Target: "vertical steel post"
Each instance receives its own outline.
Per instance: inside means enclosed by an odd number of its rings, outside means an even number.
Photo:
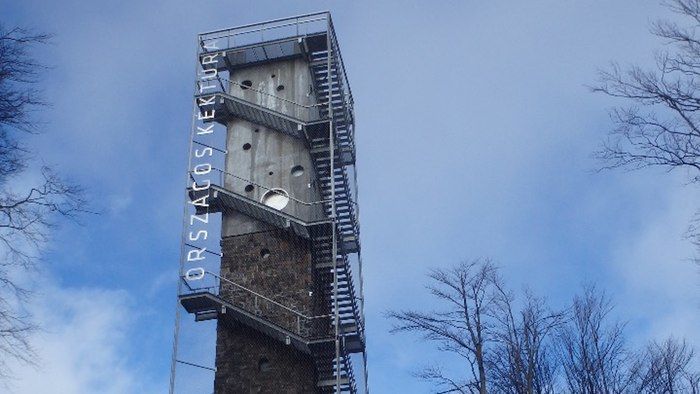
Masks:
[[[176,298],[176,311],[171,364],[169,394],[174,394],[177,364],[177,359],[179,343],[181,310],[180,312],[179,296],[182,291],[182,278],[184,274],[185,245],[187,241],[185,237],[187,225],[189,205],[188,206],[189,196],[187,190],[190,180],[190,171],[192,164],[192,155],[196,123],[197,104],[195,99],[193,102],[193,109],[191,125],[187,168],[185,174],[186,181],[185,184],[185,195],[183,205],[183,216],[181,236],[181,243],[177,291]],[[201,43],[200,38],[198,35],[196,46],[197,59],[195,65],[195,97],[197,93],[199,62],[199,50]]]
[[[369,394],[368,376],[366,336],[366,330],[364,310],[365,304],[363,270],[363,265],[361,251],[358,251],[358,272],[360,283],[360,314],[362,324],[365,343],[365,346],[362,353],[363,357],[363,366],[364,382],[365,394]],[[355,163],[353,170],[353,176],[355,205],[358,229],[360,229],[360,219],[359,196],[357,177],[357,164]]]
[[[328,95],[327,99],[329,123],[329,143],[330,169],[331,201],[332,248],[332,254],[334,273],[333,277],[334,285],[334,310],[336,373],[336,393],[341,394],[341,377],[340,354],[340,341],[338,289],[337,245],[336,210],[334,172],[334,125],[332,101],[332,88],[331,67],[333,54],[331,36],[331,29],[332,27],[330,14],[328,12],[326,33],[327,39],[327,73],[326,77],[328,85]]]

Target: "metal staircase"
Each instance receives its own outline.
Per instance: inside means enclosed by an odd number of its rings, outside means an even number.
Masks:
[[[332,107],[336,149],[343,155],[350,155],[347,164],[354,164],[355,158],[354,129],[354,120],[352,96],[345,78],[345,74],[342,64],[342,59],[338,56],[328,60],[328,50],[326,38],[310,37],[305,42],[305,53],[308,60],[314,83],[314,87],[318,101],[325,103],[330,102]],[[334,33],[330,35],[330,45],[339,56]],[[325,105],[321,109],[320,116],[326,120],[329,116],[329,108]],[[329,141],[319,141],[327,146]]]

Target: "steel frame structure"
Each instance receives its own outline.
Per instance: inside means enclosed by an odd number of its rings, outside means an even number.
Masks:
[[[313,357],[317,368],[319,392],[369,393],[364,317],[364,297],[354,133],[355,118],[352,96],[330,13],[320,12],[202,33],[197,38],[197,69],[184,211],[176,318],[171,367],[170,394],[181,392],[177,382],[191,369],[215,370],[203,361],[188,359],[183,350],[184,320],[193,315],[196,322],[227,319],[246,325]],[[313,265],[328,283],[329,315],[307,316],[266,296],[220,276],[218,272],[221,253],[192,241],[190,232],[194,217],[207,218],[206,223],[215,234],[218,222],[210,219],[230,211],[239,212],[309,240],[313,246]],[[198,145],[226,155],[226,146],[217,146],[217,140],[203,140],[202,130],[208,130],[215,124],[225,125],[230,118],[243,119],[303,140],[309,150],[323,197],[318,201],[293,200],[294,204],[322,207],[317,214],[307,218],[295,218],[225,187],[225,182],[251,182],[214,164],[202,167],[193,153]],[[308,63],[318,104],[304,105],[265,93],[272,100],[283,100],[294,109],[291,116],[234,96],[227,91],[232,84],[226,77],[236,66],[303,57]],[[283,326],[270,322],[230,302],[220,293],[223,285],[254,297],[255,304],[264,303],[289,315],[297,325]],[[329,335],[309,336],[302,323],[332,318],[332,329]],[[353,364],[361,364],[362,383],[358,389]],[[205,207],[191,203],[203,198],[208,202]],[[272,191],[270,185],[255,185]],[[192,260],[193,250],[198,259]]]

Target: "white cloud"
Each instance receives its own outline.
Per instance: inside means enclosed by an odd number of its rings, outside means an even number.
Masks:
[[[129,335],[134,319],[130,298],[127,292],[92,288],[62,288],[50,284],[41,287],[43,292],[33,302],[33,314],[44,330],[34,338],[33,343],[41,359],[39,367],[15,365],[13,369],[15,379],[9,383],[11,392],[17,394],[54,393],[68,394],[89,393],[137,393],[160,392],[151,381],[134,367],[127,358],[128,341],[133,340]]]
[[[697,329],[700,325],[699,300],[700,278],[697,265],[690,260],[696,252],[694,246],[683,236],[700,200],[700,194],[694,187],[678,187],[670,189],[664,198],[658,201],[659,206],[663,207],[658,214],[648,216],[637,236],[624,239],[612,256],[613,269],[620,278],[618,289],[610,289],[616,296],[617,305],[633,326],[639,327],[636,340],[657,339],[671,336],[688,338],[695,346],[700,346],[700,333]]]

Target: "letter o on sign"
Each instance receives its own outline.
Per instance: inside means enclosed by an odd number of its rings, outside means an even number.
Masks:
[[[205,273],[204,269],[200,267],[196,267],[198,268],[192,268],[188,270],[185,274],[185,279],[188,281],[193,281],[200,280],[204,277]]]
[[[199,164],[194,167],[194,173],[198,175],[203,175],[207,174],[211,172],[212,168],[211,164],[207,163],[201,163],[203,164]]]

